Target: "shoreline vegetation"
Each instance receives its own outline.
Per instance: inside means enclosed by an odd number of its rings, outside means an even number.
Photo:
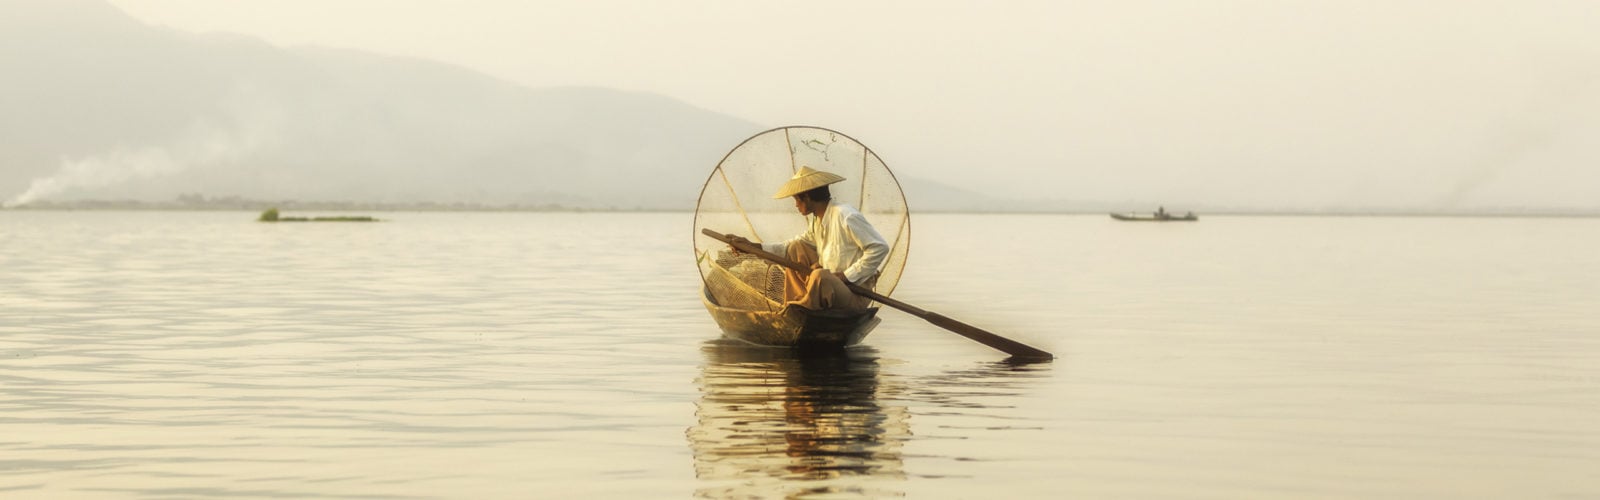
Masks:
[[[261,213],[257,220],[259,222],[378,222],[381,220],[368,216],[327,216],[305,217],[281,217],[277,208],[269,208]]]
[[[271,208],[288,211],[445,212],[546,212],[569,213],[694,213],[694,206],[678,208],[668,207],[572,206],[555,203],[525,204],[494,204],[459,202],[389,202],[260,200],[237,197],[206,197],[198,195],[184,195],[170,201],[106,200],[34,201],[24,205],[0,207],[0,211],[65,210],[234,211],[259,211]],[[1600,217],[1600,207],[1559,209],[1527,207],[1505,207],[1462,209],[1389,208],[1385,207],[1283,210],[1199,205],[1183,205],[1183,210],[1211,216],[1326,216],[1425,217],[1558,217],[1585,218]],[[1071,204],[1058,208],[1036,208],[998,207],[994,209],[918,209],[913,199],[913,213],[974,214],[1105,215],[1111,212],[1126,212],[1146,209],[1139,202],[1111,203],[1102,202]]]
[[[628,210],[616,208],[601,209],[570,207],[554,203],[532,204],[491,204],[456,202],[383,202],[337,201],[262,200],[232,196],[218,197],[207,197],[199,195],[182,195],[173,200],[157,201],[127,199],[105,200],[39,200],[16,206],[4,206],[4,210],[148,210],[171,211],[258,211],[274,208],[282,210],[361,211],[544,211],[557,212],[580,211],[647,211],[639,208]]]

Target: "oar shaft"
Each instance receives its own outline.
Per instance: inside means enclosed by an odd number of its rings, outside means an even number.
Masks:
[[[1043,360],[1054,359],[1052,354],[936,313],[930,312],[880,294],[872,290],[847,281],[846,284],[852,292],[921,318],[935,325],[1019,358],[1034,360]],[[747,244],[710,229],[703,229],[701,233],[731,245],[741,251],[752,254],[780,265],[803,273],[810,272],[810,268],[764,250],[758,245]]]

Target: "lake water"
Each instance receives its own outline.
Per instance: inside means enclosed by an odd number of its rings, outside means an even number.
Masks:
[[[896,298],[1056,353],[1053,363],[1013,365],[996,352],[892,309],[862,347],[841,358],[798,359],[784,352],[726,344],[699,301],[689,214],[380,213],[382,224],[262,224],[245,212],[0,211],[0,498],[587,498],[797,497],[856,498],[1600,498],[1600,219],[1207,217],[1197,223],[1122,223],[1101,215],[918,215],[913,221],[912,254]]]

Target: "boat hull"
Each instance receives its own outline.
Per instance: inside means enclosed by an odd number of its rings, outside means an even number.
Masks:
[[[1111,213],[1109,215],[1116,220],[1127,221],[1171,222],[1197,221],[1198,217],[1194,215],[1190,214],[1183,216],[1159,216],[1151,215],[1147,216],[1143,215]]]
[[[837,350],[859,343],[881,321],[875,316],[880,308],[872,307],[860,310],[833,310],[815,311],[791,305],[777,311],[740,309],[724,307],[715,303],[709,293],[703,293],[703,303],[726,337],[760,345],[810,350]]]

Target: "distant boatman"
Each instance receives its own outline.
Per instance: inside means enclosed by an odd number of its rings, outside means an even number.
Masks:
[[[784,242],[760,244],[764,251],[786,256],[790,260],[812,269],[806,274],[785,267],[785,301],[811,310],[832,309],[861,309],[870,305],[870,299],[858,296],[849,290],[846,281],[871,289],[875,285],[880,267],[888,257],[889,246],[885,240],[856,208],[832,200],[828,185],[846,180],[838,175],[803,167],[774,194],[774,199],[792,197],[801,216],[809,216],[807,230]],[[750,243],[747,239],[735,236],[737,240]]]

